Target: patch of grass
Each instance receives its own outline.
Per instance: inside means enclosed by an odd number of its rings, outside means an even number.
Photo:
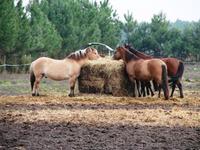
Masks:
[[[11,86],[12,84],[10,80],[0,80],[0,85],[3,86]]]

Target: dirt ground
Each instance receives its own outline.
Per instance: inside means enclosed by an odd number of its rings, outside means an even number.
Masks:
[[[11,75],[5,74],[0,74],[0,150],[15,149],[21,150],[28,149],[53,149],[65,149],[69,150],[74,149],[96,149],[94,150],[111,149],[117,150],[126,149],[187,149],[200,149],[200,77],[199,75],[200,71],[198,66],[186,66],[186,69],[183,81],[185,98],[180,99],[177,90],[174,97],[167,101],[162,98],[158,99],[157,95],[153,97],[140,98],[124,97],[114,97],[107,95],[81,94],[76,92],[76,97],[72,98],[68,97],[67,85],[66,81],[60,82],[50,81],[45,79],[42,83],[41,88],[42,97],[31,97],[28,75],[16,74]]]

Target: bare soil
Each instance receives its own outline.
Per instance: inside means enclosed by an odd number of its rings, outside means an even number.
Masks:
[[[71,98],[64,96],[52,96],[54,95],[37,97],[26,96],[0,96],[0,149],[85,149],[200,149],[200,93],[194,93],[191,99],[191,95],[187,95],[185,99],[174,98],[168,101],[162,99],[152,98],[138,98],[136,99],[128,97],[116,97],[88,95],[84,95],[73,98]]]

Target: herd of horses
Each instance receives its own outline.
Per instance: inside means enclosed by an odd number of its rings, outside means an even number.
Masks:
[[[131,83],[136,84],[138,96],[144,96],[151,94],[152,97],[154,94],[151,84],[152,82],[155,91],[159,90],[158,91],[158,97],[160,97],[161,88],[163,90],[165,99],[169,99],[169,84],[172,88],[171,95],[172,98],[176,85],[179,89],[180,93],[180,97],[183,98],[183,91],[181,81],[183,75],[184,69],[184,65],[182,61],[175,58],[155,58],[149,55],[143,53],[135,49],[127,44],[123,44],[125,45],[117,47],[113,56],[113,60],[118,60],[122,59],[124,61],[127,74]],[[70,90],[69,96],[71,97],[74,96],[74,91],[75,83],[80,73],[82,66],[90,60],[95,60],[101,57],[100,56],[95,48],[89,47],[83,50],[76,51],[70,54],[65,58],[61,60],[57,60],[46,57],[41,57],[32,62],[30,68],[30,79],[32,92],[32,96],[39,96],[39,83],[43,77],[49,78],[55,80],[69,80]],[[133,89],[133,96],[135,96],[135,89]]]

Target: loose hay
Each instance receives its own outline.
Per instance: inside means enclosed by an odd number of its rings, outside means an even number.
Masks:
[[[78,81],[79,87],[79,91],[83,93],[98,93],[111,94],[114,96],[127,96],[132,95],[132,87],[127,75],[125,71],[125,66],[123,62],[121,61],[112,60],[109,58],[102,58],[97,60],[91,61],[82,67],[80,75]]]

